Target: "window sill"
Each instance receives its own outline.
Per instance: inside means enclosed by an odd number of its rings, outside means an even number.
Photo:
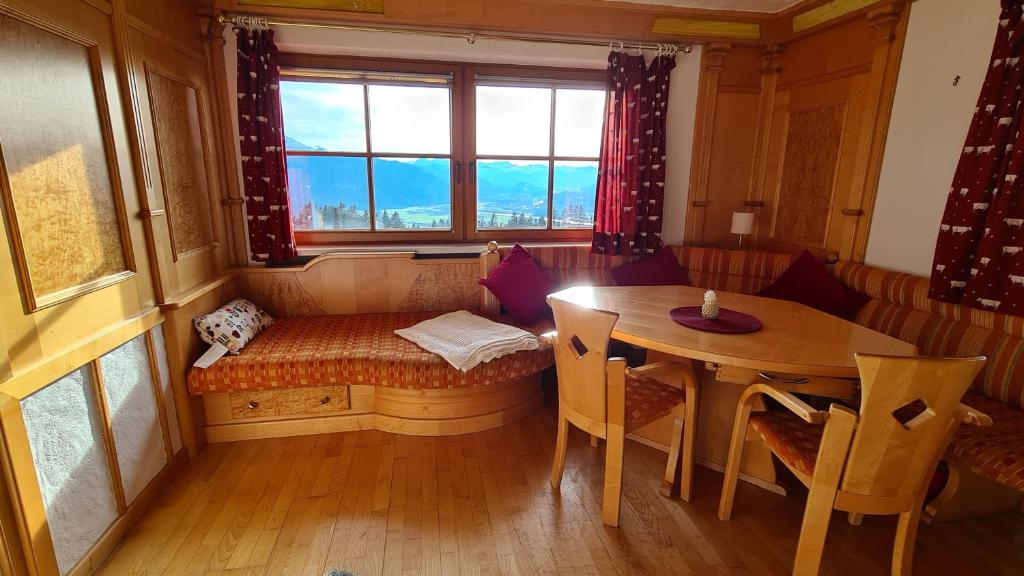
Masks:
[[[317,256],[330,253],[405,252],[413,252],[418,255],[445,255],[462,256],[468,254],[478,254],[487,251],[487,242],[439,244],[434,243],[382,244],[344,245],[314,245],[298,246],[297,250],[298,256]],[[572,241],[533,241],[523,240],[522,244],[527,247],[574,246],[589,246],[590,242]],[[499,246],[511,246],[515,242],[509,241],[499,241]]]

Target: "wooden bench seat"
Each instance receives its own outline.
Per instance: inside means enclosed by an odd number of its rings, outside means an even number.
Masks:
[[[395,312],[387,313],[293,317],[279,318],[236,356],[225,356],[208,369],[192,368],[188,376],[189,392],[195,396],[209,393],[287,389],[357,384],[404,389],[454,389],[495,385],[532,376],[553,365],[551,346],[543,342],[537,350],[523,351],[484,363],[465,373],[457,369],[441,358],[396,335],[394,331],[439,316],[440,312]],[[549,320],[530,326],[518,326],[539,335],[554,328]],[[518,325],[506,318],[498,318],[503,323]]]

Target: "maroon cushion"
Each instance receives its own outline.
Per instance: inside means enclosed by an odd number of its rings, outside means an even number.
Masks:
[[[555,291],[553,283],[532,258],[529,252],[517,243],[504,259],[491,271],[487,278],[482,279],[478,282],[489,289],[514,319],[523,324],[532,324],[540,320],[547,312],[546,296]]]
[[[833,277],[824,264],[812,255],[809,251],[805,250],[775,282],[758,292],[757,296],[786,300],[800,303],[848,320],[853,320],[858,310],[870,300],[869,296],[846,287]]]
[[[666,249],[661,251],[654,255],[626,264],[611,269],[611,274],[617,285],[622,286],[691,285],[687,270],[680,267],[676,258],[671,251]]]

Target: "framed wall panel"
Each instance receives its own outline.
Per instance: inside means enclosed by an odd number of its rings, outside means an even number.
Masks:
[[[30,17],[0,9],[0,52],[5,56],[4,85],[0,101],[0,189],[26,307],[31,312],[130,278],[135,271],[99,50],[94,42]]]
[[[845,125],[847,105],[845,101],[814,108],[790,110],[786,116],[781,176],[778,182],[775,204],[776,208],[771,235],[773,240],[814,248],[825,248],[828,234]]]
[[[126,503],[130,504],[162,469],[168,460],[166,451],[160,411],[155,393],[154,378],[151,367],[147,340],[144,335],[139,335],[101,357],[98,362],[103,378],[107,411],[110,421],[120,474],[123,484]]]
[[[207,170],[210,160],[206,146],[205,119],[202,108],[203,99],[200,86],[158,70],[146,63],[145,72],[155,135],[156,150],[165,206],[170,225],[171,243],[174,261],[200,250],[214,247],[216,239]]]
[[[94,391],[94,374],[87,364],[22,400],[21,407],[54,550],[61,575],[65,574],[89,552],[119,513],[107,460],[101,415],[97,409],[97,401]]]

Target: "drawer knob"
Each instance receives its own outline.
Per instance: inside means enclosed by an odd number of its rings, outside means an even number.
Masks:
[[[331,397],[329,396],[325,396],[319,400],[319,404],[321,405],[325,405],[329,403],[331,401]]]
[[[254,409],[258,408],[260,404],[259,403],[258,401],[252,401],[248,402],[247,407],[250,409]]]

